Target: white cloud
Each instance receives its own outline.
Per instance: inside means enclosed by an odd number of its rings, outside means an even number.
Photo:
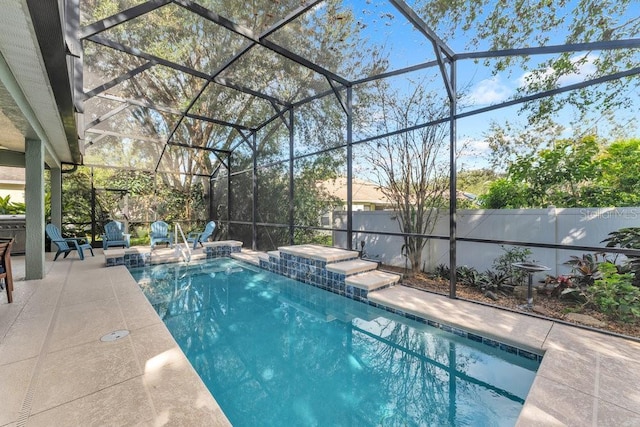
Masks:
[[[512,94],[512,90],[500,80],[499,75],[490,79],[485,79],[481,81],[474,87],[469,95],[464,99],[464,103],[467,103],[471,105],[485,105],[500,102],[505,100]]]
[[[558,80],[558,85],[561,87],[581,82],[585,80],[588,75],[592,74],[596,71],[595,60],[599,57],[595,54],[588,54],[586,58],[583,60],[584,55],[576,55],[570,58],[570,61],[578,67],[575,72],[561,76]],[[531,72],[525,72],[518,80],[519,86],[525,88],[533,82],[533,79],[538,78]],[[540,78],[543,79],[553,74],[553,71],[550,67],[540,74]],[[581,64],[577,64],[580,60]]]
[[[460,150],[458,161],[459,161],[459,166],[463,168],[475,169],[479,168],[488,167],[487,159],[491,151],[487,139],[464,138],[458,142],[458,147]]]

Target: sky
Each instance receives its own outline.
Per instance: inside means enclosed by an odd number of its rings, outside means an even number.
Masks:
[[[390,61],[390,69],[396,69],[434,59],[435,55],[431,43],[410,24],[388,1],[383,0],[345,1],[344,6],[353,8],[355,16],[366,24],[362,33],[374,43],[385,47]],[[460,102],[459,112],[485,107],[512,99],[520,88],[526,88],[534,75],[517,64],[502,72],[493,73],[492,68],[470,60],[464,60],[457,63],[458,87],[466,94]],[[520,105],[458,120],[458,146],[468,146],[458,163],[468,169],[487,167],[488,145],[484,136],[489,129],[490,121],[518,123],[522,126],[526,125]],[[557,84],[561,87],[581,82],[595,71],[600,51],[577,52],[571,56],[571,60],[577,67],[574,73],[561,77]],[[574,137],[578,131],[570,124],[576,117],[576,111],[566,107],[553,118],[565,128],[562,137]],[[627,111],[620,110],[615,112],[616,120],[628,130],[630,136],[638,135],[634,124],[637,117],[637,107]],[[601,113],[593,109],[590,117],[600,136],[607,137],[611,129]],[[476,35],[471,29],[463,38],[452,39],[448,44],[457,53],[466,51],[465,41]],[[550,45],[564,44],[567,28],[567,24],[551,35]],[[556,55],[540,55],[530,58],[529,68],[540,64]],[[566,13],[568,20],[577,1],[571,1],[559,13]],[[635,89],[629,93],[636,106],[640,105],[639,92]],[[633,10],[632,5],[626,15],[620,17],[621,22],[632,18]],[[434,84],[435,90],[444,91],[441,80],[437,79]]]

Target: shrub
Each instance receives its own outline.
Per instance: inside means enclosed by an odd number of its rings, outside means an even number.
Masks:
[[[548,275],[545,280],[543,291],[549,296],[559,298],[564,295],[570,294],[576,290],[576,288],[570,276],[565,276],[561,275],[557,276],[552,276]],[[565,292],[568,288],[570,290]]]
[[[593,284],[595,280],[599,279],[601,275],[599,271],[599,264],[606,261],[604,254],[601,254],[603,260],[599,260],[599,254],[583,254],[582,257],[573,256],[563,264],[570,266],[573,280],[573,283],[576,287],[585,289]]]
[[[621,274],[613,263],[608,262],[604,262],[599,265],[602,277],[594,281],[594,284],[587,289],[586,293],[588,301],[600,311],[613,319],[627,322],[634,321],[640,318],[640,289],[632,285],[633,274],[629,273]]]
[[[437,278],[448,280],[450,279],[450,267],[444,264],[439,264],[435,269],[433,275]]]
[[[484,290],[500,291],[504,290],[505,286],[509,282],[509,277],[505,273],[497,271],[486,270],[482,277],[482,283],[481,287]]]
[[[523,262],[528,261],[528,257],[532,254],[530,250],[526,248],[515,247],[507,248],[505,246],[501,246],[505,253],[494,260],[493,265],[494,269],[506,277],[505,282],[513,286],[524,285],[529,274],[524,270],[513,267],[513,263]]]
[[[465,266],[459,266],[456,270],[457,281],[462,284],[473,287],[480,287],[484,282],[483,275],[474,268]]]
[[[607,242],[606,247],[618,247],[626,249],[640,249],[640,227],[630,227],[628,228],[622,228],[616,231],[609,233],[609,237],[601,242]],[[627,267],[630,272],[634,274],[634,277],[632,282],[635,287],[640,287],[640,257],[631,255],[627,255]]]

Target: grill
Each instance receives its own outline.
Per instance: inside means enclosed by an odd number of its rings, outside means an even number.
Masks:
[[[25,254],[26,228],[26,222],[25,215],[0,215],[0,237],[5,238],[13,238],[14,242],[11,253],[12,255],[17,254]]]

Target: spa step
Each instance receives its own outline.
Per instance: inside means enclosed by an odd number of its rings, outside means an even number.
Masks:
[[[348,277],[356,274],[363,273],[370,271],[376,270],[377,266],[377,263],[363,260],[359,259],[344,261],[335,263],[327,264],[326,267],[327,271],[329,271],[340,274],[343,274]]]
[[[305,244],[307,245],[284,246],[278,248],[280,253],[288,254],[293,256],[320,261],[323,261],[327,263],[333,263],[357,258],[358,252],[331,247],[311,244]]]
[[[150,264],[154,265],[158,264],[162,264],[179,262],[184,261],[180,255],[176,255],[172,250],[171,253],[164,254],[160,254],[152,253],[150,257]]]
[[[280,251],[276,250],[272,251],[267,252],[267,260],[270,260],[268,259],[273,258],[275,262],[279,262],[280,260]]]
[[[242,248],[242,252],[231,253],[231,258],[243,261],[256,266],[260,266],[260,256],[265,253]]]
[[[376,270],[351,276],[346,278],[345,283],[347,285],[366,290],[370,292],[396,284],[400,280],[401,276],[396,274]]]

